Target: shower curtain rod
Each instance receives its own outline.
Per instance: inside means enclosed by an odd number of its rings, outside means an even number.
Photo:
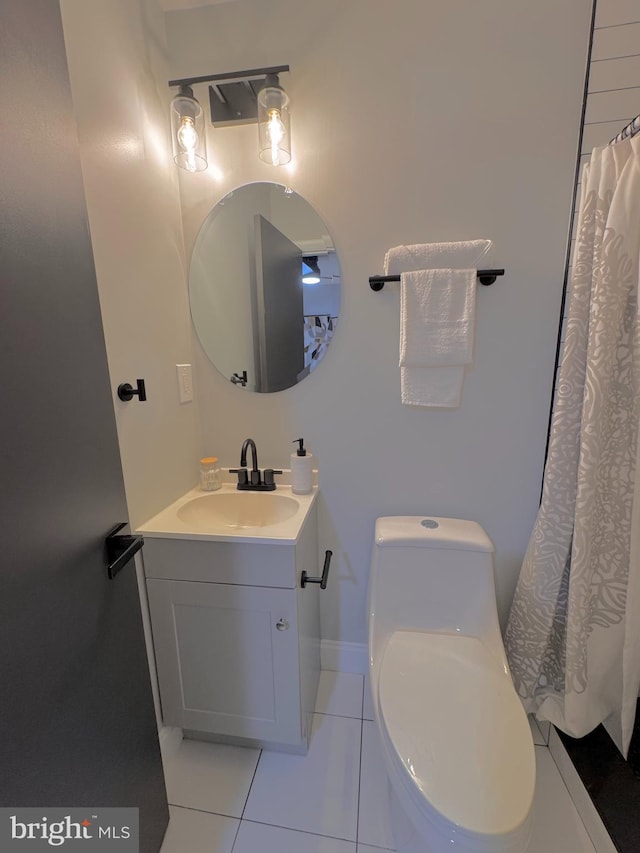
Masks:
[[[622,129],[619,134],[610,141],[609,144],[614,144],[623,141],[624,139],[634,137],[640,130],[640,115],[639,115]]]

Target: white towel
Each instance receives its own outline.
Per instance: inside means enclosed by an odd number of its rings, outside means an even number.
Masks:
[[[474,320],[477,284],[477,272],[475,268],[464,270],[445,269],[439,270],[423,270],[401,274],[401,302],[400,367],[418,367],[469,364],[473,359],[473,344]]]
[[[384,275],[395,275],[405,272],[423,269],[464,268],[476,267],[492,246],[492,241],[485,239],[447,243],[432,243],[405,245],[397,246],[388,250],[385,256],[384,267]]]
[[[442,366],[444,367],[424,368],[401,367],[401,398],[404,405],[445,408],[454,408],[460,406],[464,372],[464,366]]]
[[[455,243],[423,244],[396,247],[388,251],[385,258],[385,274],[401,274],[401,322],[400,345],[401,389],[402,402],[406,405],[437,407],[457,407],[460,403],[465,364],[472,362],[477,265],[493,244],[489,239]]]

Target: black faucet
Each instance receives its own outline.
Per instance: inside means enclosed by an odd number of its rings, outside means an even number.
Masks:
[[[252,457],[252,467],[250,480],[252,485],[259,485],[261,478],[260,472],[258,466],[257,448],[253,439],[249,438],[244,441],[241,449],[240,468],[247,468],[247,449],[250,448]]]
[[[249,438],[243,442],[241,451],[240,466],[238,469],[229,469],[231,473],[236,473],[238,477],[237,490],[268,491],[275,490],[274,474],[283,474],[282,470],[264,469],[264,477],[258,466],[258,460],[256,444],[253,439]],[[247,450],[251,449],[252,467],[251,471],[247,471]]]

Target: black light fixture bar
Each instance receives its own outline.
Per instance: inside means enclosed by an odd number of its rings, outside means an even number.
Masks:
[[[219,74],[170,80],[167,84],[171,87],[219,81],[243,81],[263,78],[270,74],[278,74],[290,71],[290,65],[282,65],[275,67],[256,69],[234,72],[228,72]]]
[[[258,117],[258,107],[257,102],[258,92],[266,85],[268,80],[278,80],[278,74],[291,70],[288,64],[274,67],[253,69],[189,78],[170,80],[168,86],[190,87],[200,83],[209,83],[209,97],[211,122],[215,127],[254,123]]]
[[[486,286],[493,284],[498,276],[502,276],[506,273],[504,269],[489,269],[485,270],[477,270],[477,276],[482,284]],[[377,292],[383,289],[385,282],[400,282],[400,275],[391,275],[383,276],[377,275],[369,277],[369,283],[372,290]]]

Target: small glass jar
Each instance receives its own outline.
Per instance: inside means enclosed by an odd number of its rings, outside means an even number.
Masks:
[[[200,489],[206,491],[214,491],[221,488],[222,484],[222,477],[219,465],[219,461],[217,457],[205,457],[200,460]]]

